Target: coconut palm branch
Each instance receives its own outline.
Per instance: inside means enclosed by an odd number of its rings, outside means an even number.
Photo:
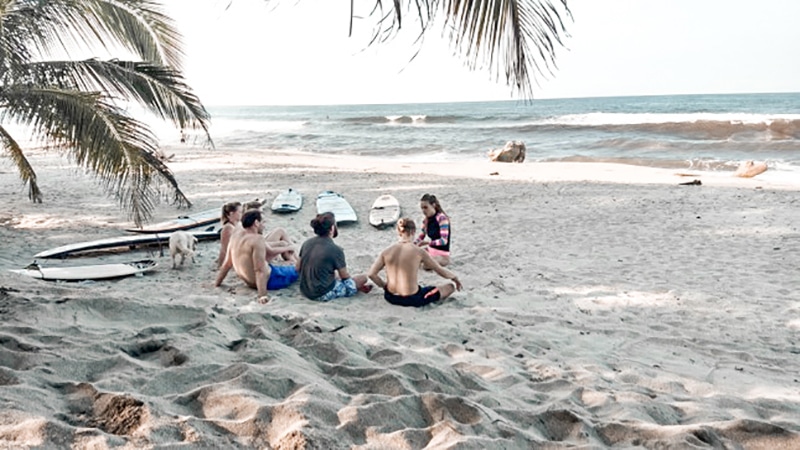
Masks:
[[[4,125],[13,123],[22,124],[31,132],[34,139],[65,154],[78,164],[94,172],[107,191],[114,194],[138,226],[149,218],[156,202],[162,197],[183,206],[191,205],[171,171],[159,157],[158,140],[145,124],[128,116],[123,108],[130,103],[137,103],[156,116],[179,127],[203,130],[212,146],[208,132],[209,115],[180,73],[180,35],[156,2],[145,0],[0,0],[0,147],[16,166],[32,200],[41,201],[42,197],[35,173],[20,146]],[[133,61],[88,59],[81,61],[52,58],[53,55],[67,55],[75,51],[98,51],[106,52],[123,50],[134,55]]]
[[[12,86],[2,91],[3,120],[10,118],[32,130],[36,138],[54,149],[65,151],[74,162],[91,170],[109,191],[115,193],[123,207],[129,211],[136,223],[142,223],[152,209],[159,193],[158,186],[154,181],[155,177],[168,184],[173,193],[172,202],[187,206],[191,203],[180,190],[172,173],[158,157],[158,143],[156,138],[144,124],[129,117],[102,94],[52,88],[43,88],[24,86]],[[37,189],[34,179],[31,183],[31,189]]]
[[[556,51],[568,34],[562,17],[572,18],[566,0],[391,0],[391,6],[384,6],[385,0],[375,0],[374,7],[370,15],[379,19],[371,42],[381,42],[396,34],[401,28],[404,11],[416,11],[417,22],[420,26],[419,41],[437,23],[438,15],[443,14],[442,22],[456,51],[466,58],[470,69],[487,68],[498,76],[503,73],[507,83],[526,96],[532,96],[531,79],[551,75],[556,67],[555,61]],[[351,34],[352,30],[352,19],[355,15],[353,0],[351,0]]]
[[[92,59],[81,61],[50,61],[43,63],[33,63],[26,66],[28,77],[36,84],[49,82],[62,89],[73,89],[85,92],[99,91],[117,97],[135,101],[160,118],[172,122],[180,128],[190,128],[197,117],[203,119],[195,124],[208,135],[208,122],[209,116],[199,99],[184,81],[180,72],[171,68],[144,62],[122,61],[115,60],[105,61]]]

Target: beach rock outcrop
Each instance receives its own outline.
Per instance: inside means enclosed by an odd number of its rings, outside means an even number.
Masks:
[[[523,141],[508,141],[503,148],[489,150],[488,155],[491,161],[498,162],[511,162],[520,163],[525,160],[526,152],[526,147]]]
[[[757,163],[751,160],[752,161],[746,161],[740,164],[734,175],[738,177],[750,178],[760,174],[767,170],[767,165],[763,162]]]

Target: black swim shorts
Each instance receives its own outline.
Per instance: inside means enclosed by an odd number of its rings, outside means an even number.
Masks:
[[[441,297],[441,293],[437,287],[433,286],[426,286],[424,287],[420,287],[416,293],[409,296],[399,296],[391,293],[387,290],[384,291],[384,297],[386,301],[392,304],[400,306],[408,306],[417,307],[424,306],[433,302],[438,301]]]

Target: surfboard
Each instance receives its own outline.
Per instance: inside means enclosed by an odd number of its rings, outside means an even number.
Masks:
[[[331,191],[323,191],[318,196],[316,201],[317,211],[319,215],[325,212],[333,212],[337,223],[357,222],[357,216],[355,211],[349,203],[338,193]]]
[[[65,257],[90,252],[130,250],[151,246],[168,246],[171,233],[156,233],[152,234],[141,234],[122,236],[69,244],[40,252],[34,255],[34,258],[48,258]],[[220,236],[220,227],[219,223],[215,223],[199,230],[193,230],[187,231],[200,241],[217,240]]]
[[[54,281],[58,280],[65,281],[97,280],[119,278],[143,273],[154,269],[158,264],[152,260],[141,260],[125,263],[103,264],[63,267],[42,267],[34,263],[23,269],[12,269],[11,272],[35,278]]]
[[[180,216],[178,218],[150,225],[140,228],[129,228],[124,231],[140,233],[159,233],[170,232],[180,230],[187,230],[212,224],[219,221],[221,216],[221,208],[216,208],[198,212],[193,214]]]
[[[401,211],[399,202],[395,197],[389,194],[385,194],[378,197],[374,202],[370,210],[369,217],[369,222],[371,225],[380,229],[386,228],[394,225],[399,220]]]
[[[280,213],[286,213],[295,212],[301,209],[303,201],[302,195],[297,191],[291,188],[279,193],[274,200],[271,206],[272,211]]]

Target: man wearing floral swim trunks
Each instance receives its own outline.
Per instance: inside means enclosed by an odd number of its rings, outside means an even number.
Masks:
[[[296,265],[297,270],[300,275],[300,291],[308,298],[315,301],[327,302],[337,298],[354,296],[358,291],[369,292],[373,286],[367,284],[367,276],[362,274],[351,277],[347,269],[343,250],[333,242],[333,238],[338,237],[338,230],[333,213],[324,213],[318,215],[310,222],[316,236],[305,241],[300,250],[299,259]]]

